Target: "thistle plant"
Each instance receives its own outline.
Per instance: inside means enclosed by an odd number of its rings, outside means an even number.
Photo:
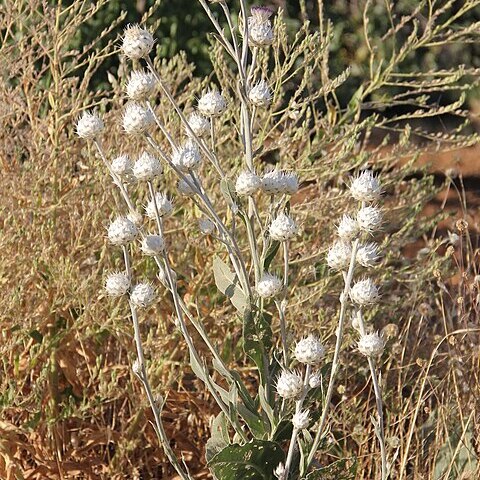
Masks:
[[[367,325],[364,311],[381,300],[381,292],[372,277],[359,275],[358,270],[371,270],[378,262],[381,253],[373,240],[383,226],[381,181],[370,170],[357,168],[347,191],[359,207],[345,214],[337,226],[338,238],[326,254],[326,264],[344,277],[334,349],[315,334],[293,341],[301,329],[289,313],[295,240],[302,228],[290,198],[298,192],[301,180],[297,171],[282,159],[270,170],[260,161],[261,144],[272,117],[288,118],[295,122],[307,114],[308,103],[321,96],[317,93],[303,103],[297,93],[287,108],[280,97],[281,86],[271,81],[270,51],[277,35],[274,11],[266,7],[253,7],[249,12],[243,0],[236,24],[226,1],[200,1],[216,32],[216,47],[235,66],[235,83],[217,73],[216,84],[206,81],[193,109],[178,100],[152,58],[156,39],[141,25],[127,26],[121,44],[121,53],[133,65],[125,90],[126,102],[120,122],[124,133],[142,146],[140,150],[111,156],[104,149],[105,122],[96,112],[86,112],[77,122],[77,134],[82,138],[93,143],[124,204],[106,231],[109,242],[122,253],[122,270],[108,274],[104,285],[108,294],[128,302],[137,353],[131,368],[141,383],[153,414],[155,431],[169,461],[183,480],[192,478],[185,463],[177,455],[167,437],[162,418],[164,400],[160,393],[164,386],[151,384],[141,333],[140,324],[143,311],[156,302],[164,288],[173,305],[174,324],[183,338],[193,373],[200,379],[219,408],[206,447],[206,462],[215,479],[274,478],[281,480],[322,477],[327,468],[318,461],[326,434],[348,319],[358,334],[357,351],[366,358],[375,395],[377,411],[374,426],[380,449],[378,467],[382,480],[388,478],[390,468],[386,448],[381,385],[378,361],[385,347],[384,339]],[[242,322],[243,350],[257,371],[254,387],[237,370],[231,369],[206,329],[200,311],[183,298],[172,247],[176,239],[167,232],[179,217],[178,206],[201,214],[196,227],[224,252],[213,257],[212,264],[215,287],[231,302],[228,312]],[[227,126],[236,133],[239,150],[229,154],[240,159],[233,172],[231,160],[220,155],[218,131]],[[156,279],[138,275],[133,262],[143,255],[156,266]],[[157,104],[160,98],[167,103],[176,121],[165,124]],[[350,140],[343,149],[332,153],[342,159],[349,156],[354,145]],[[324,85],[323,94],[340,83],[345,76]],[[212,9],[222,14],[228,28],[223,28]],[[173,195],[167,192],[171,176],[175,178]],[[331,369],[324,359],[333,356]],[[284,142],[299,140],[287,137]],[[358,138],[360,126],[353,137]]]

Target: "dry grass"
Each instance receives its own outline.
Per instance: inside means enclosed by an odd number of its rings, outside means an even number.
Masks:
[[[98,105],[103,92],[88,93],[89,82],[104,57],[112,52],[111,43],[101,52],[88,47],[82,52],[68,51],[68,43],[77,27],[105,3],[78,2],[61,14],[61,8],[35,0],[6,2],[0,30],[0,156],[2,168],[0,195],[1,368],[0,385],[0,478],[33,479],[174,478],[149,422],[150,411],[130,367],[133,357],[133,337],[125,305],[106,299],[101,289],[105,271],[119,265],[120,259],[105,246],[105,225],[120,201],[112,199],[109,179],[95,155],[74,138],[72,125],[78,113],[87,106]],[[377,273],[384,285],[384,301],[372,314],[372,321],[389,339],[383,365],[389,460],[395,461],[393,479],[478,479],[480,424],[479,274],[478,227],[473,219],[467,229],[457,223],[459,241],[453,250],[440,235],[432,235],[443,217],[452,230],[456,220],[469,217],[468,205],[416,218],[439,191],[430,177],[410,163],[400,166],[399,157],[411,157],[422,149],[402,140],[374,148],[360,132],[360,118],[340,131],[331,128],[324,116],[305,139],[303,126],[286,119],[267,135],[262,159],[265,164],[281,160],[288,165],[294,161],[304,183],[291,208],[303,222],[304,234],[294,246],[297,256],[294,267],[296,283],[291,303],[291,319],[299,333],[312,329],[319,331],[328,345],[332,345],[337,313],[334,296],[341,288],[338,279],[327,274],[322,255],[332,236],[333,222],[345,208],[343,177],[367,160],[383,170],[389,225],[384,246],[388,253]],[[190,373],[183,344],[172,323],[172,303],[165,293],[142,321],[151,383],[169,398],[163,416],[175,451],[181,452],[196,478],[207,478],[203,449],[212,415],[217,413],[202,385]],[[208,268],[215,245],[193,233],[194,214],[180,204],[168,232],[177,239],[170,258],[180,276],[182,292],[188,302],[202,312],[212,336],[220,341],[228,363],[241,365],[244,377],[253,376],[238,342],[242,331],[233,313],[216,292]],[[375,411],[372,389],[359,355],[351,347],[355,340],[353,329],[347,336],[328,447],[324,447],[322,460],[357,459],[357,478],[374,479],[375,464],[371,453],[376,441],[369,417]],[[160,66],[164,78],[174,88],[180,103],[189,106],[203,86],[181,55]],[[138,149],[139,145],[127,144],[118,127],[110,132],[105,145],[109,152]],[[235,133],[224,127],[219,142],[224,151],[239,151]],[[219,55],[215,73],[227,84],[233,82]],[[162,99],[159,111],[169,125],[177,123]],[[117,122],[118,110],[103,102],[110,124]],[[112,106],[121,96],[121,83],[112,86]],[[136,267],[152,275],[154,267],[145,261]],[[453,145],[475,143],[466,136]],[[328,140],[317,136],[320,131],[328,132]]]

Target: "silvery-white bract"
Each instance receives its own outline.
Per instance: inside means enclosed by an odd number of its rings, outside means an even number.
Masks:
[[[343,270],[348,269],[351,260],[352,252],[352,247],[350,243],[342,240],[338,240],[330,247],[327,253],[327,263],[329,267],[335,270]]]
[[[159,235],[155,234],[147,235],[143,238],[141,245],[141,249],[144,254],[150,256],[154,256],[159,254],[164,251],[165,247],[165,241],[163,237]]]
[[[296,372],[285,370],[283,370],[279,377],[277,381],[276,389],[279,396],[285,399],[292,399],[298,397],[302,393],[303,389],[303,381],[301,376]]]
[[[297,235],[298,231],[298,227],[294,220],[289,216],[284,213],[280,213],[272,222],[269,227],[269,231],[270,235],[273,240],[281,241],[285,241],[290,239]]]
[[[128,96],[131,100],[140,101],[146,100],[154,94],[157,87],[157,81],[155,77],[152,73],[146,72],[142,70],[136,70],[131,73],[129,80],[126,87],[126,91]]]
[[[147,131],[151,127],[155,120],[151,110],[137,103],[131,102],[125,108],[122,119],[123,128],[128,134],[135,135],[141,134]]]
[[[124,272],[118,272],[109,274],[106,280],[105,285],[105,289],[108,295],[115,297],[121,296],[127,293],[130,287],[130,279],[128,275]]]
[[[344,214],[337,228],[337,232],[339,237],[343,240],[351,240],[355,238],[358,234],[360,230],[358,223],[355,219],[348,215]]]
[[[313,335],[309,335],[309,336],[298,341],[295,347],[294,355],[298,362],[305,364],[312,365],[318,365],[324,357],[325,353],[325,349],[321,342]]]
[[[241,196],[250,196],[257,192],[262,186],[262,181],[260,177],[253,172],[249,171],[242,171],[237,178],[235,186],[236,193]]]
[[[135,307],[145,308],[152,304],[155,298],[155,293],[154,289],[151,284],[147,283],[139,283],[133,287],[130,296],[130,300]]]
[[[309,415],[310,413],[308,409],[306,410],[300,411],[295,413],[292,418],[292,423],[294,428],[298,430],[302,430],[308,428],[309,425],[311,420]]]
[[[135,239],[138,234],[138,229],[132,221],[125,217],[119,217],[113,221],[108,228],[107,234],[108,238],[112,244],[121,246],[127,244],[131,242]]]
[[[365,206],[358,211],[357,216],[357,221],[361,229],[369,233],[373,233],[378,230],[381,226],[383,219],[382,211],[378,207],[374,206]]]
[[[138,25],[128,25],[125,29],[121,48],[124,54],[131,59],[137,59],[146,58],[152,49],[154,44],[154,40],[151,34],[147,30],[143,29]]]
[[[267,83],[263,80],[261,80],[252,87],[248,93],[248,98],[253,105],[259,107],[266,107],[271,103],[272,97],[270,89]]]
[[[197,112],[193,112],[188,119],[188,123],[190,127],[193,131],[195,135],[201,138],[209,134],[211,126],[210,120],[204,116]],[[191,135],[190,131],[186,128],[186,133],[189,137]]]
[[[156,177],[162,174],[163,168],[161,164],[159,159],[149,153],[144,151],[136,161],[133,167],[132,172],[135,178],[139,181],[151,181]]]
[[[364,355],[368,357],[377,357],[381,355],[384,351],[385,343],[382,337],[376,332],[367,334],[362,335],[358,343],[358,350]]]
[[[371,171],[367,170],[362,172],[356,177],[352,181],[350,187],[350,192],[353,198],[359,201],[364,202],[373,202],[378,200],[382,194],[382,190],[380,184],[377,179]]]
[[[152,198],[145,207],[145,211],[148,217],[152,219],[156,219],[156,210],[155,206],[157,207],[158,213],[160,217],[168,216],[172,213],[173,209],[173,204],[171,200],[163,193],[157,192],[155,195],[155,200]]]
[[[370,277],[365,279],[357,282],[353,286],[350,291],[350,296],[353,302],[361,306],[376,303],[379,298],[379,293],[378,289]]]
[[[77,122],[76,127],[76,132],[79,137],[87,139],[93,139],[97,137],[104,129],[104,123],[102,119],[95,112],[91,112],[85,111],[82,115]]]
[[[226,110],[227,106],[226,102],[223,96],[216,89],[212,89],[201,96],[198,102],[198,109],[201,114],[207,117],[216,117],[222,114]]]
[[[133,163],[128,155],[119,155],[112,160],[110,167],[113,173],[121,177],[129,177],[132,173],[132,169]]]
[[[372,267],[376,265],[379,259],[379,251],[377,243],[370,242],[370,243],[360,245],[357,250],[356,259],[359,264],[366,267]]]
[[[259,296],[263,298],[268,298],[276,296],[283,288],[283,284],[281,279],[275,275],[268,273],[264,273],[257,285],[256,290]]]

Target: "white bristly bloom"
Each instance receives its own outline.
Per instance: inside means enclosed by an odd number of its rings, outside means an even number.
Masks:
[[[296,358],[298,362],[305,364],[312,365],[318,365],[324,357],[325,353],[325,349],[321,342],[313,335],[309,335],[309,336],[297,342],[294,353]]]
[[[365,334],[360,339],[358,343],[358,350],[364,355],[368,357],[373,357],[375,358],[381,355],[384,351],[385,343],[382,337],[376,332],[373,333]]]
[[[358,263],[365,267],[372,267],[376,265],[378,261],[379,257],[379,252],[378,245],[375,243],[370,242],[370,243],[360,245],[357,251],[356,258]]]
[[[151,284],[147,283],[140,283],[133,287],[130,295],[130,299],[132,303],[136,306],[141,308],[145,308],[152,304],[155,298],[155,293],[154,289]]]
[[[301,376],[296,372],[289,371],[287,370],[283,370],[279,377],[277,381],[276,389],[279,396],[285,399],[290,399],[298,397],[302,393],[303,389],[303,381]]]
[[[87,139],[93,139],[97,137],[104,129],[104,123],[98,114],[85,111],[82,115],[77,122],[76,127],[76,132],[79,137]]]
[[[257,285],[256,290],[259,296],[263,298],[268,298],[276,296],[283,288],[283,284],[281,279],[275,275],[264,273]]]
[[[292,423],[294,428],[298,430],[302,430],[308,428],[309,425],[311,420],[309,414],[310,413],[308,409],[301,411],[294,414],[292,418]]]
[[[141,245],[141,249],[144,254],[150,256],[154,256],[159,254],[164,251],[165,247],[165,241],[163,237],[159,235],[153,234],[155,235],[146,235],[143,239]]]
[[[298,176],[293,172],[283,172],[276,169],[265,174],[262,179],[262,190],[266,193],[271,195],[278,194],[288,194],[292,195],[298,191]]]
[[[136,135],[144,133],[151,127],[155,120],[153,115],[149,108],[144,107],[137,103],[132,102],[127,104],[123,114],[122,122],[124,130],[129,134]]]
[[[121,296],[127,293],[130,287],[130,279],[128,275],[124,272],[118,272],[109,274],[106,280],[105,285],[105,289],[108,295],[115,297]]]
[[[175,150],[172,156],[172,162],[182,173],[186,173],[199,167],[201,163],[201,155],[198,147],[196,143],[191,140],[187,140],[184,145],[179,148]]]
[[[276,479],[279,480],[286,480],[285,475],[285,466],[283,462],[280,462],[273,472]]]
[[[222,114],[226,110],[227,106],[226,102],[223,96],[219,93],[217,89],[213,89],[202,95],[198,102],[198,109],[201,114],[207,117],[216,117]]]
[[[210,120],[197,112],[193,112],[188,119],[188,124],[195,134],[197,136],[201,138],[209,134],[211,125]],[[186,128],[186,133],[189,137],[192,134]]]
[[[298,232],[298,227],[294,220],[289,216],[284,213],[279,214],[269,226],[269,231],[270,235],[273,240],[281,241],[285,241],[290,239],[294,237]]]
[[[131,242],[135,239],[138,234],[138,229],[132,221],[125,217],[119,217],[112,222],[108,228],[107,234],[109,239],[112,244],[117,245],[125,245]]]
[[[342,240],[352,240],[359,234],[360,228],[357,221],[348,215],[344,214],[337,228],[337,232],[339,236]]]
[[[200,230],[202,234],[206,235],[210,235],[215,229],[215,225],[213,221],[211,219],[207,218],[201,218],[203,219],[199,219],[198,224]]]
[[[318,372],[316,372],[310,376],[309,383],[309,387],[312,389],[319,387],[321,384],[321,374]]]
[[[262,186],[262,181],[260,177],[253,172],[249,171],[242,171],[237,178],[235,186],[236,193],[241,196],[250,196],[257,192]]]
[[[146,72],[142,70],[136,70],[131,73],[129,80],[126,87],[126,91],[129,98],[136,101],[140,101],[145,100],[152,96],[155,92],[157,85],[157,81],[155,77],[152,73]]]
[[[326,260],[330,268],[337,270],[348,269],[351,260],[352,252],[352,247],[350,243],[342,240],[336,242],[329,248]]]
[[[274,36],[273,28],[269,19],[273,12],[272,10],[267,7],[251,7],[251,15],[248,20],[249,45],[261,47],[272,45]]]
[[[261,80],[252,87],[248,93],[248,97],[250,101],[254,106],[261,107],[267,107],[271,103],[272,97],[271,92],[268,85],[265,80]]]
[[[159,216],[162,217],[167,216],[171,214],[173,210],[173,204],[171,200],[163,193],[157,192],[155,195],[156,206],[157,206]],[[145,211],[147,216],[152,219],[156,219],[155,203],[152,198],[145,207]]]
[[[196,193],[197,191],[192,178],[190,175],[186,175],[186,177],[189,181],[192,186],[189,185],[186,180],[182,179],[181,178],[177,184],[177,187],[179,192],[182,196],[193,197]]]
[[[361,229],[369,233],[373,233],[379,229],[382,223],[383,218],[382,211],[378,207],[372,206],[365,206],[358,211],[357,216],[357,221]]]
[[[364,305],[373,304],[377,302],[379,298],[379,293],[378,289],[374,283],[370,278],[366,278],[366,279],[356,282],[353,286],[350,291],[350,296],[353,302],[359,305]]]
[[[156,177],[162,174],[163,170],[162,165],[159,159],[149,153],[144,151],[136,161],[134,165],[132,170],[133,174],[138,181],[151,181]]]
[[[113,173],[121,177],[129,177],[132,173],[132,161],[128,155],[120,155],[113,159],[110,167]]]
[[[128,25],[124,32],[122,47],[121,47],[124,54],[131,59],[138,59],[145,58],[153,48],[154,42],[153,36],[147,30],[143,29],[138,25]]]
[[[377,178],[371,171],[365,170],[353,179],[350,186],[350,192],[353,198],[359,201],[366,202],[373,202],[378,200],[382,194],[382,190]]]

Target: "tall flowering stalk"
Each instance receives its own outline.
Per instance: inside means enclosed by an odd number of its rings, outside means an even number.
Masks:
[[[352,286],[356,264],[371,267],[378,257],[376,245],[361,242],[362,237],[374,233],[381,225],[381,211],[374,205],[381,193],[376,178],[366,171],[354,179],[349,191],[362,205],[355,218],[345,216],[338,229],[340,239],[328,252],[328,265],[343,272],[345,282],[331,376],[322,407],[316,403],[323,390],[319,368],[327,352],[319,338],[312,334],[291,346],[289,332],[288,292],[290,285],[291,245],[300,229],[290,210],[289,198],[300,189],[297,173],[276,168],[261,175],[255,147],[256,113],[261,109],[273,109],[274,99],[267,73],[258,65],[258,59],[275,41],[273,11],[265,7],[253,7],[248,15],[245,1],[241,1],[240,23],[235,25],[225,1],[217,1],[226,19],[230,35],[226,35],[207,2],[199,0],[216,29],[219,41],[236,66],[238,74],[235,99],[230,104],[216,85],[201,94],[195,112],[186,112],[172,94],[150,57],[155,41],[149,31],[137,25],[126,27],[121,52],[137,64],[144,62],[146,69],[132,70],[126,86],[127,103],[121,120],[124,133],[144,141],[144,148],[136,156],[124,154],[110,158],[102,147],[104,122],[96,113],[86,112],[77,123],[78,135],[94,144],[124,202],[124,212],[108,226],[108,240],[123,251],[124,270],[108,274],[105,286],[110,296],[128,298],[136,348],[136,358],[132,367],[144,389],[155,419],[154,427],[167,456],[182,479],[191,478],[186,466],[175,456],[164,430],[161,415],[163,401],[153,393],[159,388],[150,384],[140,329],[140,313],[157,301],[157,287],[145,280],[134,282],[132,262],[138,253],[155,261],[158,281],[169,293],[173,302],[176,326],[183,336],[193,372],[205,385],[221,411],[212,425],[212,437],[207,444],[207,462],[215,477],[242,478],[253,468],[266,478],[284,480],[304,477],[309,471],[325,427],[338,366],[349,297],[354,303],[360,339],[358,348],[368,359],[378,405],[377,433],[382,449],[382,476],[386,478],[386,462],[381,395],[376,375],[375,359],[381,352],[383,341],[375,333],[367,333],[361,310],[378,299],[378,291],[370,279],[360,280]],[[230,370],[204,328],[198,312],[191,312],[177,287],[177,278],[169,254],[171,239],[165,234],[165,223],[175,221],[175,203],[188,201],[202,213],[198,226],[202,234],[210,236],[224,248],[225,261],[218,256],[213,259],[214,278],[219,291],[227,296],[243,322],[244,350],[256,366],[258,374],[258,393],[252,394],[238,372]],[[223,115],[228,108],[239,109],[239,123],[235,126],[240,138],[242,169],[232,181],[226,173],[216,145],[216,129],[224,123]],[[158,94],[165,96],[181,125],[181,132],[171,132],[156,113],[155,100]],[[207,168],[218,178],[227,203],[230,217],[222,214],[201,174]],[[173,198],[165,193],[164,172],[168,169],[177,177],[176,194]],[[200,355],[190,328],[196,330],[209,352],[211,363]],[[143,208],[136,205],[133,189],[145,192],[149,199]],[[315,439],[311,432],[318,407],[321,411]],[[212,368],[224,379],[221,386],[212,375]],[[248,240],[247,254],[240,244],[243,235]],[[278,341],[272,336],[276,324],[279,331]]]

